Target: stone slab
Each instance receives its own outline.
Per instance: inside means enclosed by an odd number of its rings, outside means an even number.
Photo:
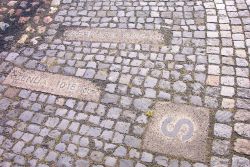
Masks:
[[[158,31],[152,30],[145,30],[125,29],[121,29],[101,28],[75,28],[73,29],[69,29],[64,32],[65,39],[68,40],[84,41],[97,42],[119,43],[125,43],[144,44],[148,44],[159,45],[164,44],[164,40],[165,38],[163,34]]]
[[[55,74],[50,73],[31,70],[23,69],[15,67],[9,74],[6,78],[3,83],[6,84],[17,87],[26,89],[30,89],[35,91],[39,91],[52,94],[59,95],[67,97],[76,98],[81,100],[92,101],[98,102],[101,92],[99,88],[93,83],[90,81],[74,77]]]
[[[148,126],[143,139],[143,149],[144,149],[162,154],[186,158],[191,160],[198,161],[206,162],[208,153],[207,144],[209,121],[209,110],[205,108],[195,107],[187,105],[176,104],[167,102],[157,102],[154,108],[154,114],[151,121]]]
[[[55,7],[60,5],[61,1],[62,0],[52,0],[51,5],[51,6],[55,6]]]

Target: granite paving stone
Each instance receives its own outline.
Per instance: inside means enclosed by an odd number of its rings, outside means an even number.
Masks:
[[[1,160],[0,166],[31,166],[46,167],[50,166],[109,167],[152,167],[156,166],[175,167],[250,167],[249,151],[250,133],[250,73],[249,69],[250,39],[250,0],[244,0],[213,0],[202,1],[172,0],[149,1],[143,0],[106,0],[102,1],[80,0],[34,0],[10,1],[4,0],[0,3],[0,151]]]

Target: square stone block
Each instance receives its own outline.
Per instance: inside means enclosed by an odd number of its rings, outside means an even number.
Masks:
[[[154,108],[154,114],[151,121],[148,126],[143,139],[143,149],[162,154],[185,158],[196,161],[206,162],[208,153],[208,147],[207,143],[209,122],[209,109],[180,104],[176,104],[167,102],[158,102]]]

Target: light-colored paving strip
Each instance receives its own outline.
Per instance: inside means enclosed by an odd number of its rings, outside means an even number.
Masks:
[[[152,30],[143,30],[125,29],[121,29],[101,28],[91,28],[93,29],[87,28],[75,28],[73,29],[69,29],[65,31],[64,35],[67,40],[87,41],[96,42],[105,42],[126,43],[147,44],[152,44],[157,45],[164,44],[164,35],[158,31]]]
[[[249,15],[250,1],[239,0],[235,1],[176,1],[132,1],[53,0],[51,11],[56,12],[50,26],[41,25],[41,29],[46,28],[46,32],[38,47],[31,47],[27,45],[19,50],[13,48],[10,53],[0,53],[1,60],[0,67],[0,119],[0,153],[1,159],[0,166],[32,166],[47,167],[51,166],[102,167],[151,167],[155,166],[182,167],[250,167],[250,133],[250,87],[249,76],[250,28]],[[97,81],[103,83],[102,95],[97,102],[75,99],[68,97],[57,96],[47,88],[49,92],[31,91],[32,86],[21,90],[1,83],[15,66],[32,70],[39,70]],[[168,103],[158,103],[163,101],[171,101]],[[44,20],[40,21],[49,22],[48,18]]]
[[[45,72],[41,72],[37,71],[22,69],[15,67],[8,76],[4,82],[4,84],[8,84],[12,86],[38,91],[69,97],[77,98],[77,99],[93,101],[97,102],[99,99],[100,95],[100,91],[96,85],[91,82],[86,80],[68,76],[65,76],[57,74],[53,74]]]

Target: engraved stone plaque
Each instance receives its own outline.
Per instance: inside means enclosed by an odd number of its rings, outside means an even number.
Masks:
[[[152,30],[142,30],[128,29],[124,29],[98,28],[75,28],[73,29],[69,29],[65,31],[64,35],[67,40],[85,41],[98,42],[119,43],[125,43],[144,44],[148,44],[159,45],[164,44],[164,39],[167,38],[163,34],[158,31]]]
[[[190,105],[177,104],[166,102],[159,102],[155,104],[154,112],[154,116],[149,124],[144,136],[143,141],[143,149],[149,150],[155,152],[163,154],[181,157],[196,161],[201,161],[205,162],[207,157],[208,152],[207,147],[207,143],[209,120],[209,110],[205,108],[189,106]]]
[[[75,98],[88,101],[93,101],[97,102],[99,100],[100,94],[100,90],[95,84],[90,81],[74,77],[68,76],[66,76],[44,72],[23,69],[15,67],[10,73],[4,81],[3,83],[6,84],[17,87],[26,89],[30,89],[35,91],[39,91],[67,97]]]

